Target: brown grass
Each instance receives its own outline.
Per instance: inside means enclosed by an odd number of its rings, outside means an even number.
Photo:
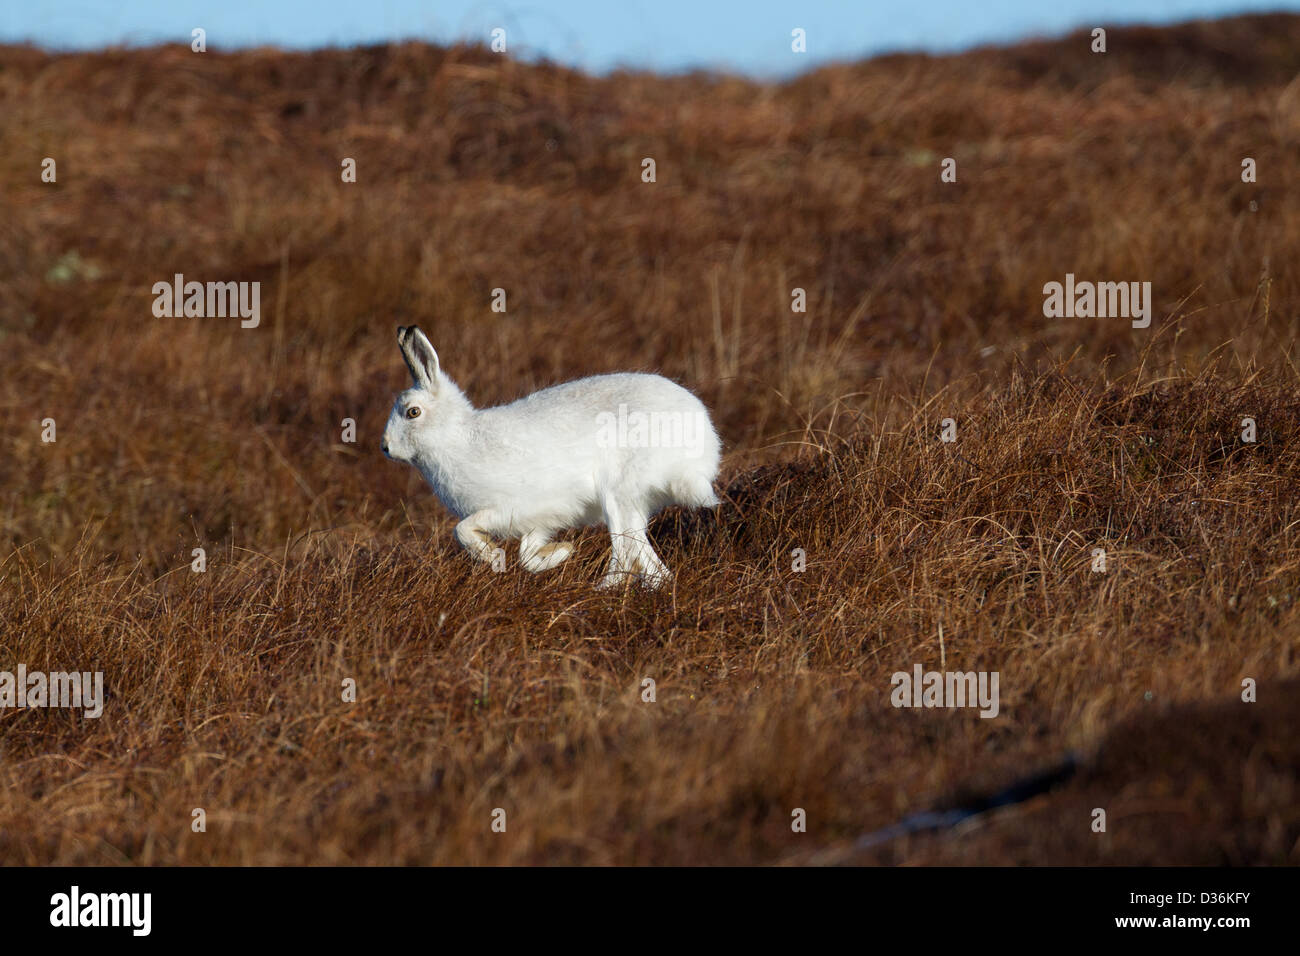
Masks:
[[[193,55],[184,47],[69,55],[0,48],[0,441],[0,668],[103,670],[110,698],[98,722],[64,710],[0,710],[0,861],[14,863],[1300,863],[1297,640],[1300,630],[1300,376],[1294,363],[1300,251],[1300,17],[1257,17],[1159,30],[1110,30],[1110,54],[1090,55],[1086,36],[944,58],[892,56],[768,86],[720,76],[584,75],[467,50],[408,45],[351,51]],[[656,369],[695,389],[712,408],[727,449],[717,515],[665,513],[652,532],[677,581],[669,593],[598,594],[603,533],[586,530],[574,560],[541,576],[471,564],[415,471],[384,460],[376,446],[393,395],[406,381],[393,330],[415,321],[431,333],[449,373],[482,405],[585,373]],[[993,791],[1077,749],[1081,772],[1051,792],[947,830],[855,850],[856,837],[964,793]],[[893,709],[890,674],[940,666],[1001,672],[1001,715]],[[1042,286],[1069,271],[1082,279],[1152,281],[1156,316],[1148,331],[1120,319],[1044,319]],[[263,321],[153,318],[151,286],[178,271],[198,280],[261,280]],[[358,159],[359,183],[339,182],[342,157]],[[38,181],[43,156],[57,158],[58,184]],[[1259,704],[1239,702],[1243,677],[1259,681]],[[959,182],[939,183],[942,157],[957,158]],[[208,572],[189,571],[191,548],[208,548]],[[1258,421],[1258,443],[1239,441],[1242,416]],[[1244,156],[1258,160],[1259,184],[1239,180]],[[639,182],[644,156],[657,159],[658,183]],[[794,286],[808,290],[808,313],[789,311]],[[494,287],[508,290],[508,314],[489,311]],[[1090,831],[1092,808],[1108,809],[1108,833]],[[340,442],[342,418],[356,418],[358,443]],[[955,445],[937,440],[946,417],[959,423]],[[208,832],[190,832],[192,808],[207,810]],[[40,442],[45,417],[57,419],[58,443]],[[790,831],[793,808],[807,810],[808,833]],[[1108,550],[1107,573],[1090,572],[1095,547]],[[490,832],[495,807],[507,809],[507,833]],[[643,678],[657,681],[657,702],[641,702]]]

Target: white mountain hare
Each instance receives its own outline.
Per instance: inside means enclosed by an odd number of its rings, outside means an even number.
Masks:
[[[415,384],[397,397],[385,429],[382,450],[389,458],[416,466],[445,506],[461,520],[455,530],[459,542],[475,557],[491,564],[495,551],[493,537],[520,538],[520,562],[532,573],[555,568],[572,553],[573,543],[551,540],[562,529],[604,522],[611,534],[612,556],[600,587],[612,587],[636,577],[657,588],[671,576],[647,538],[648,519],[668,504],[710,508],[719,504],[713,488],[720,459],[720,442],[702,402],[688,390],[657,374],[623,373],[592,376],[541,390],[507,405],[477,410],[442,370],[435,350],[418,327],[398,327],[398,343]]]

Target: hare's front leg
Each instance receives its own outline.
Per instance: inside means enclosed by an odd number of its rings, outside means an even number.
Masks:
[[[520,543],[520,559],[525,569],[534,573],[545,571],[555,567],[568,558],[574,549],[574,545],[569,542],[550,542],[551,532],[544,529],[534,529],[523,536]]]
[[[492,523],[495,514],[485,510],[470,515],[457,524],[455,530],[456,537],[462,545],[475,559],[491,564],[497,547],[496,543],[484,529],[484,525]]]

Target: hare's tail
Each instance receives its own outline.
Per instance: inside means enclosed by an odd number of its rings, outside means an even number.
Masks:
[[[674,482],[671,489],[677,503],[689,507],[706,507],[711,508],[719,505],[719,501],[716,495],[711,481],[703,475],[695,475],[684,477]]]

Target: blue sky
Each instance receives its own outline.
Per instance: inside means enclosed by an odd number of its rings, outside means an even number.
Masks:
[[[1254,11],[1300,9],[1298,0],[629,0],[250,0],[0,0],[0,42],[31,42],[51,48],[76,49],[188,41],[192,27],[207,29],[209,50],[264,44],[295,48],[353,45],[411,38],[440,42],[468,39],[486,42],[492,27],[505,27],[511,54],[526,59],[543,56],[598,73],[620,66],[672,71],[700,67],[734,70],[757,75],[784,75],[824,63],[895,50],[951,51],[989,42],[1009,42],[1029,36],[1061,34],[1077,27],[1140,22],[1160,23]],[[807,30],[808,54],[797,57],[790,52],[790,32],[795,26]]]

